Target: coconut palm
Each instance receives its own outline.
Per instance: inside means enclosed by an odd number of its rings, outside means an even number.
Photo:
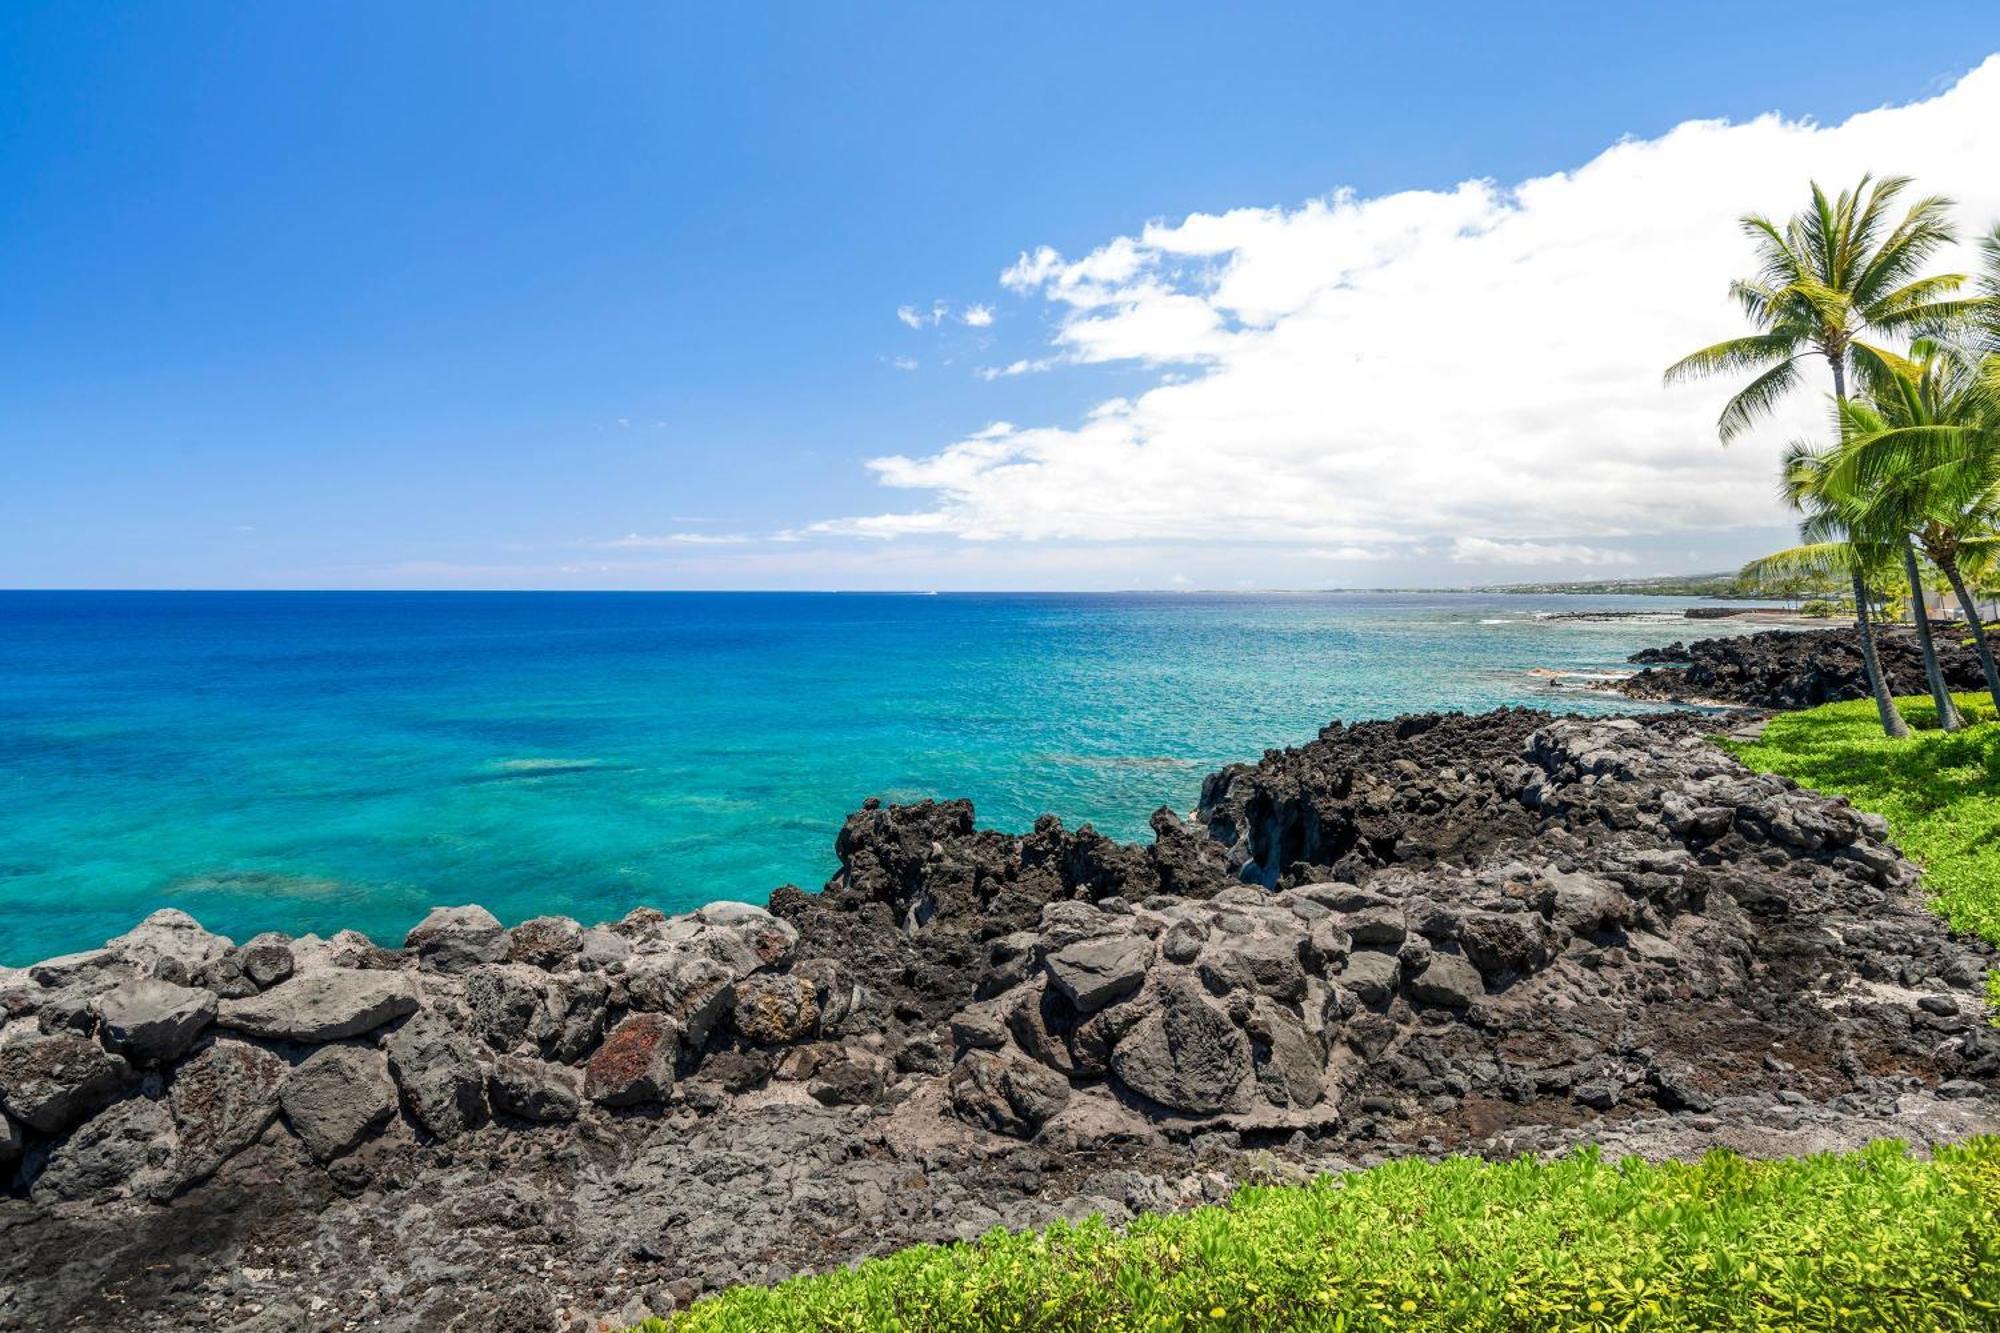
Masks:
[[[1927,259],[1954,240],[1947,199],[1932,195],[1916,201],[1892,227],[1891,208],[1910,183],[1905,176],[1875,181],[1865,175],[1855,188],[1830,200],[1818,182],[1811,185],[1811,207],[1780,226],[1760,214],[1745,215],[1740,224],[1756,245],[1760,269],[1755,277],[1732,282],[1730,290],[1758,332],[1712,345],[1686,356],[1664,372],[1668,384],[1718,374],[1756,372],[1750,382],[1731,397],[1718,419],[1718,433],[1726,445],[1802,383],[1801,362],[1816,355],[1830,367],[1837,406],[1847,403],[1850,367],[1865,384],[1889,378],[1903,359],[1865,339],[1873,335],[1904,336],[1964,322],[1977,304],[1953,299],[1965,275],[1918,275]],[[1857,596],[1857,623],[1872,695],[1886,699],[1863,597]],[[1933,655],[1926,650],[1927,669],[1936,671]],[[1929,639],[1924,626],[1919,646]]]
[[[1738,577],[1746,582],[1760,583],[1801,576],[1817,578],[1840,575],[1850,581],[1866,680],[1886,736],[1897,738],[1910,734],[1907,725],[1895,707],[1879,662],[1869,612],[1870,580],[1886,571],[1892,562],[1895,543],[1869,528],[1866,510],[1845,502],[1826,485],[1835,460],[1832,453],[1797,442],[1788,449],[1781,472],[1781,493],[1788,504],[1806,515],[1800,526],[1801,544],[1747,563]]]
[[[1982,569],[2000,546],[2000,408],[1988,386],[2000,384],[2000,357],[1925,339],[1913,344],[1911,369],[1880,388],[1869,403],[1850,402],[1842,407],[1845,441],[1826,481],[1832,491],[1868,508],[1887,527],[1910,535],[1945,579],[1966,618],[1989,692],[2000,710],[2000,672],[1967,578],[1967,568]],[[1914,593],[1919,592],[1913,554],[1906,562]],[[1929,629],[1919,616],[1920,632]]]
[[[1855,188],[1830,200],[1817,182],[1811,186],[1812,204],[1781,227],[1760,214],[1745,215],[1740,223],[1756,244],[1760,270],[1755,277],[1732,282],[1730,290],[1758,332],[1711,345],[1684,357],[1664,373],[1669,384],[1719,374],[1758,373],[1724,405],[1717,432],[1727,444],[1802,383],[1801,362],[1815,356],[1825,359],[1832,374],[1836,400],[1847,399],[1850,371],[1866,385],[1900,363],[1896,354],[1867,339],[1878,336],[1903,338],[1963,323],[1979,303],[1953,297],[1967,279],[1963,274],[1918,275],[1925,261],[1956,238],[1948,216],[1951,201],[1938,195],[1920,199],[1891,227],[1890,209],[1910,183],[1905,176],[1873,181],[1865,175]]]

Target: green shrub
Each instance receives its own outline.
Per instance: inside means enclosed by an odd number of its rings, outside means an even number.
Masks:
[[[1804,602],[1800,613],[1807,618],[1830,618],[1843,614],[1843,609],[1839,603],[1823,599],[1815,599]]]
[[[998,1231],[969,1246],[918,1247],[856,1267],[766,1288],[737,1288],[700,1302],[653,1333],[738,1330],[1452,1330],[1992,1329],[2000,1325],[2000,1140],[1987,1138],[1916,1160],[1892,1142],[1852,1155],[1757,1163],[1720,1151],[1697,1163],[1607,1163],[1590,1150],[1554,1162],[1404,1161],[1296,1187],[1244,1187],[1228,1205],[1136,1219],[1122,1233],[1096,1219],[1018,1236]]]

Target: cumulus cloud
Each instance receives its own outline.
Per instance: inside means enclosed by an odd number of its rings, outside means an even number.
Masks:
[[[995,317],[993,308],[989,305],[981,304],[973,304],[966,307],[961,313],[961,319],[967,326],[979,328],[992,326]]]
[[[1455,560],[1518,564],[1611,564],[1621,542],[1787,521],[1771,478],[1781,442],[1824,423],[1818,394],[1801,394],[1780,419],[1725,452],[1712,428],[1729,383],[1661,387],[1661,369],[1681,354],[1744,329],[1724,287],[1753,264],[1735,218],[1748,209],[1783,215],[1801,206],[1810,180],[1845,187],[1866,171],[1914,174],[1919,190],[1951,193],[1968,233],[2000,216],[2000,56],[1934,97],[1824,126],[1770,114],[1742,124],[1692,120],[1655,139],[1621,141],[1575,169],[1507,185],[1486,180],[1367,198],[1342,189],[1298,207],[1247,207],[1149,224],[1073,260],[1046,246],[1026,252],[999,279],[1006,290],[1047,303],[1055,319],[1048,356],[976,372],[991,380],[1060,362],[1120,365],[1119,392],[1072,422],[991,426],[925,453],[875,458],[868,465],[882,485],[922,494],[908,512],[834,520],[817,530],[879,537],[924,532],[979,541],[1264,541],[1324,552],[1411,550],[1428,541]]]

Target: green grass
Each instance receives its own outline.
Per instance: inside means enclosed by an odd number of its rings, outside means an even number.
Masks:
[[[1697,1163],[1607,1163],[1590,1151],[1552,1162],[1404,1161],[1296,1187],[1244,1187],[1228,1205],[1139,1218],[1121,1233],[1095,1219],[1022,1235],[996,1232],[969,1246],[922,1246],[831,1274],[727,1291],[650,1330],[1184,1330],[1277,1328],[1319,1330],[1993,1330],[2000,1323],[2000,1142],[1987,1137],[1916,1160],[1888,1142],[1857,1154],[1757,1163],[1720,1151]]]
[[[1984,694],[1955,695],[1958,707],[1972,725],[1954,734],[1936,731],[1936,710],[1928,699],[1900,698],[1897,706],[1915,730],[1908,740],[1892,741],[1883,736],[1872,700],[1844,702],[1773,718],[1760,741],[1728,746],[1744,763],[1760,772],[1775,772],[1884,816],[1899,847],[1923,867],[1925,885],[1950,925],[2000,945],[2000,730],[1991,700]]]

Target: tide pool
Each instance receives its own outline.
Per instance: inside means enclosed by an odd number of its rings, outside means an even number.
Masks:
[[[1522,703],[1585,713],[1636,709],[1628,700],[1551,691],[1531,668],[1617,669],[1634,649],[1719,632],[1712,622],[1536,621],[1535,613],[1681,608],[1683,600],[1454,594],[1090,595],[178,593],[0,592],[0,963],[17,964],[97,944],[159,906],[178,906],[230,936],[356,928],[394,944],[431,904],[481,902],[510,923],[543,912],[612,919],[643,903],[676,912],[722,897],[760,901],[782,882],[817,888],[833,868],[833,835],[862,798],[972,797],[983,826],[1022,831],[1044,810],[1123,839],[1145,839],[1154,807],[1190,808],[1210,769],[1310,738],[1325,721]]]

